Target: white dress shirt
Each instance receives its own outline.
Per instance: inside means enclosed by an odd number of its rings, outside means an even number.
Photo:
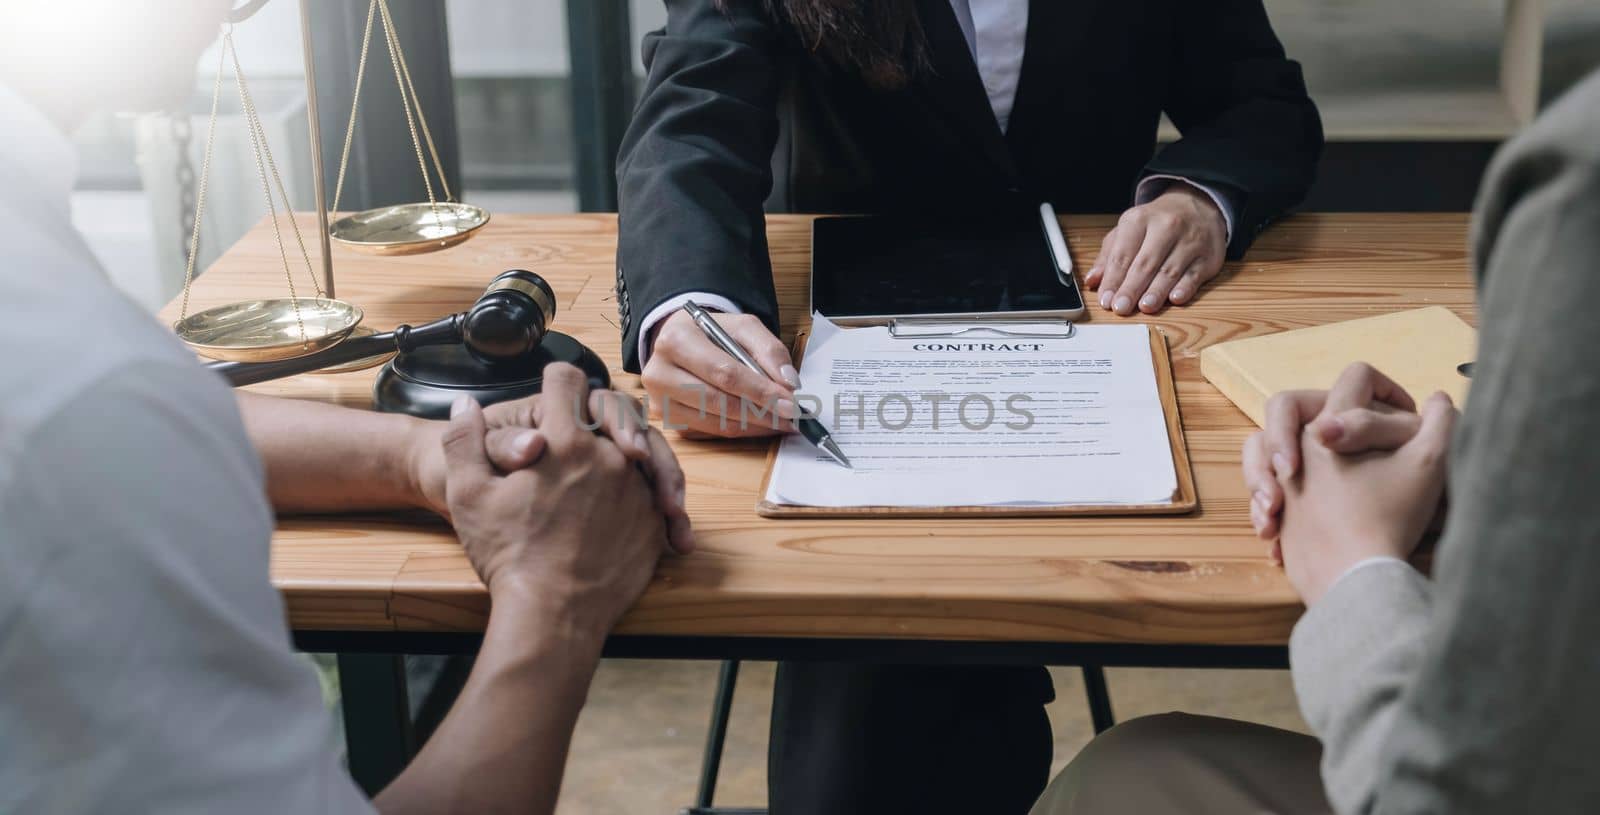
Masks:
[[[1024,60],[1028,23],[1028,0],[949,0],[973,57],[998,126],[1003,133],[1008,127]],[[650,310],[641,321],[638,350],[641,364],[647,361],[653,340],[653,329],[661,321],[691,300],[704,307],[735,314],[741,310],[726,297],[706,292],[688,292],[667,299]],[[1231,202],[1216,189],[1176,176],[1157,175],[1143,179],[1136,190],[1134,205],[1149,203],[1176,183],[1188,184],[1207,194],[1218,207],[1224,218],[1226,239],[1231,242],[1236,216]]]
[[[1029,13],[1027,0],[949,0],[977,67],[997,123],[1002,132],[1006,131],[1022,69]]]
[[[7,126],[0,152],[0,304],[0,568],[0,813],[370,813],[371,807],[340,766],[332,724],[312,669],[291,651],[281,598],[268,582],[268,545],[273,526],[260,461],[247,438],[232,393],[219,378],[204,373],[172,334],[114,288],[70,222],[68,204],[75,173],[74,149],[63,133],[22,98],[0,86],[0,118]]]

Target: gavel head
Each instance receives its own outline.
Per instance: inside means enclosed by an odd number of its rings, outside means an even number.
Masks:
[[[486,362],[511,360],[537,349],[544,338],[548,326],[556,315],[556,300],[553,290],[541,276],[526,270],[509,270],[495,277],[484,293],[466,313],[462,325],[463,344],[473,355]]]

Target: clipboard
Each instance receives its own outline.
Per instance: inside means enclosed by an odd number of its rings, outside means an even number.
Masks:
[[[910,518],[1049,517],[1127,515],[1178,515],[1193,512],[1199,505],[1191,461],[1183,431],[1171,356],[1165,336],[1154,325],[1147,325],[1154,372],[1172,454],[1177,487],[1170,503],[1052,506],[986,506],[908,507],[871,506],[855,507],[812,507],[772,503],[766,497],[782,437],[775,439],[769,449],[765,472],[760,484],[756,513],[763,518],[840,518],[857,519],[877,517]],[[802,331],[796,338],[793,348],[796,363],[802,359],[810,331]]]

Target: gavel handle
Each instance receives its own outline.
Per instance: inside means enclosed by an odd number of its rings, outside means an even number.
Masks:
[[[408,352],[423,346],[462,342],[463,311],[421,326],[402,325],[391,331],[363,337],[349,338],[319,352],[284,360],[265,362],[213,362],[205,367],[224,376],[234,388],[339,365],[393,351]]]
[[[396,332],[384,333],[348,339],[316,353],[284,360],[265,362],[213,362],[205,367],[226,377],[232,387],[238,387],[290,376],[347,363],[396,350]]]

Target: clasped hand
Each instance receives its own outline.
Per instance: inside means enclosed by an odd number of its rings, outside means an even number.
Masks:
[[[1433,394],[1418,414],[1416,403],[1402,387],[1369,366],[1359,363],[1348,368],[1330,391],[1294,391],[1277,394],[1268,402],[1266,427],[1248,438],[1243,451],[1244,478],[1251,493],[1251,519],[1260,538],[1272,542],[1270,556],[1281,562],[1292,585],[1307,605],[1315,604],[1352,565],[1371,557],[1409,558],[1438,510],[1444,490],[1448,444],[1458,414],[1447,394]]]
[[[582,373],[570,365],[557,364],[546,367],[542,395],[483,408],[465,396],[453,406],[449,424],[432,427],[416,441],[413,468],[428,505],[451,520],[469,558],[494,597],[510,592],[560,606],[565,614],[581,616],[603,632],[639,596],[663,550],[688,552],[694,543],[685,505],[685,479],[674,455],[661,434],[638,419],[638,407],[622,405],[623,396],[608,390],[590,391]]]

